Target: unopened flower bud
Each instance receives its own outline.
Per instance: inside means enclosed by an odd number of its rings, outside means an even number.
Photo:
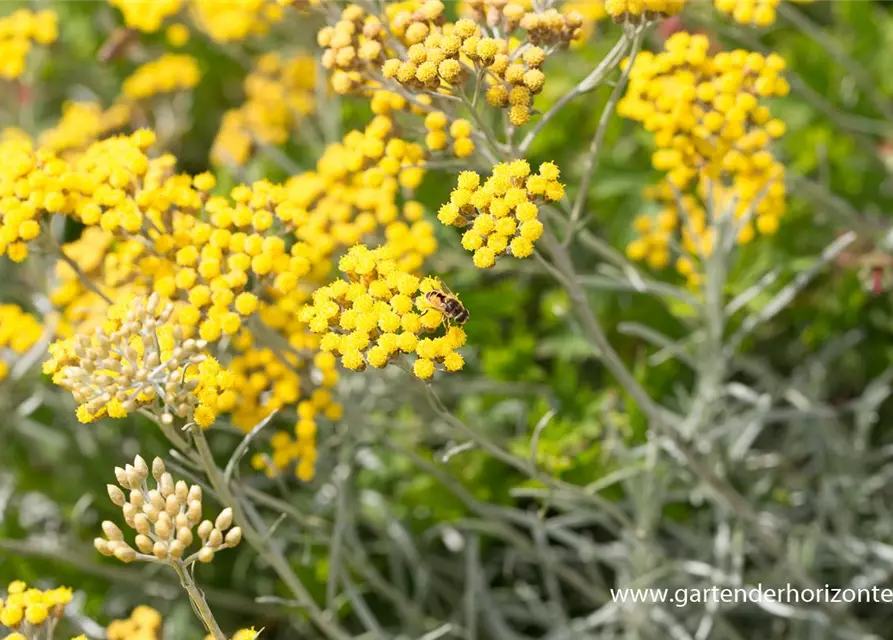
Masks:
[[[179,540],[175,540],[169,544],[169,553],[172,558],[177,559],[181,558],[185,550],[185,547]]]
[[[161,512],[154,527],[156,535],[163,540],[167,540],[171,537],[172,529],[170,517],[165,512]]]
[[[124,504],[122,508],[122,512],[129,526],[133,526],[130,524],[138,512],[137,508],[129,502]]]
[[[164,473],[158,483],[158,487],[162,496],[166,498],[174,493],[174,482],[172,477],[170,473]]]
[[[213,524],[208,520],[204,520],[206,521],[202,521],[198,528],[198,533],[199,537],[202,541],[206,541],[210,534],[213,529]]]
[[[175,494],[180,503],[184,504],[187,502],[188,494],[188,486],[186,482],[182,480],[176,482],[175,489]]]
[[[227,546],[231,548],[237,546],[241,541],[242,536],[242,532],[240,527],[234,527],[225,535],[225,542]]]
[[[127,477],[127,486],[133,489],[138,489],[141,485],[143,480],[139,473],[131,466],[127,465],[126,471]]]
[[[184,547],[188,547],[192,544],[193,540],[193,534],[191,529],[187,527],[182,527],[177,530],[177,540],[183,543]]]
[[[156,509],[160,510],[164,509],[165,505],[165,500],[159,491],[152,489],[154,490],[149,491],[148,497],[149,501]]]
[[[148,535],[151,530],[151,526],[150,521],[147,515],[143,513],[139,513],[134,516],[134,528],[139,534]]]
[[[209,563],[213,560],[214,556],[214,552],[211,548],[207,547],[203,547],[198,553],[198,560],[203,563]]]
[[[165,505],[165,509],[166,513],[172,517],[176,515],[179,511],[180,507],[180,503],[176,496],[177,495],[172,494],[167,497]]]
[[[109,547],[108,541],[103,538],[94,538],[94,546],[97,551],[104,556],[108,557],[114,554]]]
[[[126,500],[125,495],[121,489],[117,486],[109,484],[107,486],[107,490],[109,497],[113,504],[119,507],[123,507]]]
[[[167,557],[170,551],[169,547],[164,541],[159,541],[154,544],[152,551],[152,553],[157,559],[163,560]]]
[[[148,517],[149,521],[153,524],[158,521],[160,511],[156,507],[149,503],[143,506],[143,513]]]
[[[127,475],[124,469],[120,467],[115,467],[114,471],[116,479],[119,485],[126,488],[129,488],[129,484],[128,480]]]
[[[131,504],[138,508],[142,508],[145,503],[145,498],[143,493],[139,490],[132,490],[130,493],[129,500]]]
[[[137,547],[142,553],[147,554],[152,553],[154,544],[152,540],[148,536],[140,534],[136,536],[135,541]]]
[[[188,497],[188,501],[191,502],[195,501],[202,502],[202,488],[198,485],[193,485],[189,488]]]
[[[117,546],[114,552],[114,556],[119,560],[126,563],[130,563],[136,559],[136,553],[133,549],[128,546]]]
[[[102,522],[102,529],[104,533],[109,540],[114,540],[118,541],[123,539],[123,534],[119,527],[114,523],[107,520]]]
[[[134,468],[137,473],[141,478],[141,481],[146,479],[149,474],[149,470],[148,466],[146,462],[140,455],[136,455],[134,459]]]
[[[202,507],[201,502],[197,501],[191,501],[188,506],[187,515],[191,525],[201,520],[202,512]]]
[[[185,513],[178,513],[175,517],[174,522],[175,526],[178,530],[184,527],[192,527],[189,519]]]
[[[166,471],[165,464],[161,458],[155,457],[152,464],[152,474],[157,483]]]
[[[232,524],[233,516],[233,510],[228,507],[221,512],[216,519],[215,523],[215,527],[220,530],[223,531],[227,530]]]
[[[223,542],[223,536],[220,530],[215,528],[209,533],[207,544],[212,547],[215,548],[219,547]]]

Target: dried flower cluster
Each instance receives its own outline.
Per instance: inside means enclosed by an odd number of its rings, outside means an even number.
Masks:
[[[772,116],[765,99],[788,94],[789,84],[780,74],[785,66],[782,57],[738,50],[710,55],[708,37],[678,32],[665,42],[665,51],[656,55],[641,53],[635,60],[627,93],[618,106],[619,114],[641,122],[653,134],[657,148],[652,157],[654,168],[667,172],[666,184],[650,191],[651,195],[665,204],[656,223],[640,222],[637,226],[642,236],[627,247],[628,255],[635,260],[647,259],[656,267],[669,263],[670,237],[680,228],[683,249],[693,256],[708,256],[712,251],[715,230],[706,209],[718,215],[730,208],[740,223],[739,242],[748,243],[755,233],[774,234],[785,206],[784,166],[773,155],[770,144],[785,133],[785,124]],[[685,200],[688,224],[680,225],[679,195],[691,192],[698,198]],[[678,270],[697,279],[691,258],[682,255]]]
[[[273,52],[260,57],[253,71],[245,78],[244,87],[246,98],[241,106],[226,112],[211,151],[212,162],[244,166],[256,145],[280,145],[287,142],[295,126],[315,108],[314,92],[315,76],[313,59],[305,55],[299,55],[283,60],[279,53]]]
[[[449,323],[444,314],[430,303],[426,294],[435,290],[442,291],[438,281],[429,278],[423,279],[399,268],[386,248],[371,249],[360,245],[351,249],[339,262],[339,269],[347,276],[347,280],[338,280],[314,292],[312,303],[302,311],[302,318],[314,332],[322,335],[320,346],[323,351],[340,355],[342,365],[349,369],[362,370],[369,366],[381,368],[405,354],[416,354],[413,372],[421,379],[431,378],[438,366],[449,372],[463,368],[463,358],[456,350],[465,343],[465,332],[457,326],[448,326],[443,337],[426,337]]]
[[[563,14],[553,9],[542,12],[528,12],[519,3],[480,3],[471,5],[473,19],[461,19],[453,23],[445,21],[444,4],[438,0],[429,0],[414,11],[397,11],[391,20],[390,29],[407,48],[405,57],[389,57],[380,69],[385,78],[396,80],[405,88],[415,92],[426,91],[453,94],[461,92],[463,83],[470,78],[488,83],[487,98],[490,105],[508,109],[509,121],[519,127],[529,120],[534,96],[542,91],[546,76],[540,69],[546,58],[546,47],[565,46],[578,35],[583,21],[578,13]],[[499,21],[506,34],[520,27],[527,31],[528,44],[523,47],[511,45],[507,37],[489,37],[484,29],[488,23],[493,26]]]
[[[463,233],[462,244],[465,249],[472,252],[474,264],[479,268],[491,268],[499,256],[509,254],[521,259],[532,254],[535,241],[543,234],[543,223],[538,219],[539,203],[560,201],[564,195],[564,186],[558,181],[559,170],[554,163],[548,162],[541,165],[538,174],[531,175],[529,164],[524,160],[516,160],[509,163],[501,163],[495,166],[492,174],[482,185],[479,175],[472,171],[460,172],[457,188],[451,193],[450,200],[439,209],[438,218],[444,225],[468,229]]]
[[[50,10],[35,12],[25,9],[19,9],[0,19],[0,78],[11,79],[18,78],[23,72],[26,58],[34,43],[45,46],[56,41],[58,35],[57,28],[57,16],[55,12]]]
[[[368,14],[360,5],[351,4],[342,11],[339,19],[334,25],[325,27],[318,33],[317,42],[324,49],[321,61],[325,68],[333,71],[332,86],[337,93],[346,94],[364,85],[368,76],[380,64],[384,54],[386,32],[379,18]]]
[[[45,364],[44,371],[53,374],[54,382],[70,390],[78,404],[77,417],[85,423],[106,415],[119,419],[141,407],[157,416],[165,424],[172,424],[176,418],[194,422],[205,428],[213,424],[218,411],[230,409],[235,400],[224,395],[232,385],[232,376],[213,359],[202,353],[207,344],[204,340],[185,339],[182,327],[170,322],[174,305],[160,306],[157,293],[148,299],[124,297],[109,309],[107,322],[89,335],[81,335],[51,345],[52,359]]]
[[[124,538],[123,531],[112,521],[103,521],[102,526],[104,537],[94,539],[95,548],[105,556],[113,556],[126,564],[136,560],[166,563],[186,567],[196,562],[210,563],[217,552],[238,546],[242,536],[241,528],[233,526],[233,511],[227,507],[213,520],[202,520],[202,489],[197,485],[190,486],[183,480],[175,482],[160,458],[153,459],[151,474],[156,487],[149,489],[150,470],[144,459],[137,454],[133,464],[114,469],[118,485],[107,485],[108,495],[112,502],[121,509],[127,527],[135,531],[134,548]],[[198,551],[188,553],[197,539],[201,543]]]
[[[26,583],[18,580],[8,584],[5,599],[0,597],[0,627],[6,627],[12,630],[13,634],[5,636],[5,640],[35,640],[54,626],[58,619],[63,615],[65,607],[72,599],[72,590],[65,586],[43,591],[36,588],[29,588]],[[85,640],[84,635],[72,640]]]

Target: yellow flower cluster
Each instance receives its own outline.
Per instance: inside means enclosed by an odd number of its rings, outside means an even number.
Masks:
[[[785,133],[785,123],[773,117],[763,100],[788,94],[789,83],[779,75],[786,65],[781,57],[738,50],[710,55],[707,36],[676,33],[665,42],[665,51],[655,55],[646,52],[637,57],[630,75],[630,85],[617,110],[622,115],[640,122],[653,134],[657,148],[651,160],[656,169],[667,172],[667,183],[651,190],[650,196],[665,203],[655,224],[640,221],[636,228],[643,235],[626,248],[631,259],[647,259],[656,267],[669,262],[670,235],[678,225],[677,194],[693,191],[696,198],[685,199],[686,213],[693,223],[682,228],[682,247],[694,255],[709,256],[713,245],[712,225],[703,210],[712,209],[717,216],[730,207],[741,224],[738,241],[746,244],[755,232],[746,216],[756,217],[756,230],[765,234],[774,233],[785,206],[784,169],[771,152],[771,143]],[[684,275],[692,273],[688,258],[678,268]],[[704,205],[712,197],[712,207]]]
[[[776,20],[776,10],[782,0],[714,0],[714,6],[720,12],[733,18],[737,23],[750,26],[765,27],[774,24]]]
[[[46,46],[54,42],[58,38],[56,12],[49,10],[34,12],[24,9],[19,9],[0,19],[0,78],[13,79],[19,77],[24,69],[25,59],[30,51],[33,43]]]
[[[302,311],[302,318],[314,332],[322,335],[320,346],[323,351],[340,355],[342,366],[354,370],[363,370],[368,366],[381,368],[405,354],[416,354],[413,371],[418,378],[430,379],[438,367],[448,371],[459,371],[465,362],[457,351],[465,342],[465,333],[459,326],[450,326],[449,319],[431,302],[428,293],[442,291],[440,283],[430,278],[422,279],[399,268],[387,248],[370,249],[358,244],[340,259],[339,268],[347,277],[314,291],[311,304]],[[443,326],[447,327],[444,335],[432,338],[425,335],[436,331]]]
[[[66,102],[62,107],[62,116],[54,127],[46,129],[40,134],[39,143],[41,147],[58,154],[66,152],[78,152],[108,133],[124,128],[131,120],[131,106],[123,102],[116,103],[106,110],[97,102]]]
[[[193,421],[205,429],[212,425],[218,412],[231,410],[235,403],[235,396],[228,392],[232,385],[232,374],[221,368],[217,361],[202,353],[207,343],[203,340],[184,339],[183,328],[170,322],[174,305],[160,306],[157,294],[147,300],[125,296],[109,308],[106,322],[90,336],[84,334],[54,343],[50,348],[51,357],[44,365],[44,372],[52,375],[55,383],[71,391],[78,405],[77,418],[86,423],[106,415],[119,419],[140,408],[146,408],[167,424],[173,423],[175,417]]]
[[[108,640],[158,640],[162,627],[162,618],[159,612],[149,606],[141,605],[133,609],[130,616],[125,619],[113,620],[107,627]]]
[[[450,138],[452,138],[451,151],[457,158],[466,158],[474,152],[475,146],[471,136],[473,127],[467,119],[456,119],[450,124],[445,113],[440,111],[431,111],[426,116],[424,122],[427,133],[425,139],[426,147],[433,152],[440,152],[450,146]]]
[[[276,432],[270,441],[274,451],[269,459],[265,454],[256,454],[252,461],[255,468],[266,471],[271,476],[280,470],[287,469],[294,461],[300,461],[295,470],[298,478],[304,481],[311,480],[315,471],[317,418],[322,415],[331,420],[339,420],[343,409],[326,389],[334,387],[338,380],[335,358],[329,353],[314,353],[311,366],[305,362],[301,376],[297,360],[290,354],[276,355],[272,349],[239,346],[244,352],[233,359],[229,366],[234,376],[234,389],[239,398],[238,405],[233,409],[232,418],[233,424],[247,432],[276,409],[297,404],[298,421],[294,429],[294,437],[287,431]],[[314,352],[319,338],[311,333]],[[314,389],[310,393],[303,393],[301,388]],[[320,388],[314,388],[314,379],[319,381]],[[298,402],[302,396],[310,399]]]
[[[496,257],[510,253],[520,259],[532,254],[535,241],[543,234],[543,224],[538,218],[538,203],[562,200],[565,187],[558,181],[559,169],[554,163],[548,162],[541,165],[538,174],[530,175],[530,165],[524,160],[516,160],[509,163],[501,163],[495,166],[492,175],[481,185],[479,174],[472,171],[460,172],[457,188],[452,191],[450,201],[440,208],[438,218],[444,225],[462,228],[472,225],[463,233],[462,244],[465,249],[473,252],[473,263],[479,268],[493,267]]]
[[[125,79],[122,85],[122,92],[125,97],[132,100],[143,100],[161,94],[190,90],[198,84],[201,76],[198,62],[194,57],[183,54],[172,54],[166,53],[157,59],[144,63]]]
[[[213,39],[222,43],[234,42],[252,36],[264,35],[269,32],[271,25],[281,22],[284,17],[284,7],[279,4],[265,0],[194,0],[189,3],[195,23]]]
[[[797,4],[810,4],[816,0],[715,0],[714,5],[718,11],[733,18],[737,22],[744,25],[763,27],[770,26],[776,22],[777,10],[782,1],[788,1]]]
[[[175,305],[171,318],[185,338],[213,342],[230,335],[237,360],[251,349],[287,345],[283,356],[256,369],[271,383],[268,389],[237,382],[222,394],[215,410],[228,411],[243,404],[240,400],[263,395],[264,402],[246,400],[238,423],[247,430],[276,407],[308,398],[321,415],[334,416],[341,410],[312,391],[320,386],[332,387],[337,377],[328,358],[315,358],[319,340],[298,317],[298,311],[331,268],[330,255],[361,240],[388,244],[402,268],[416,270],[436,248],[432,225],[423,219],[422,207],[416,202],[399,203],[400,196],[421,181],[424,149],[396,137],[391,119],[380,115],[364,132],[350,132],[342,144],[333,145],[320,161],[316,171],[299,176],[282,186],[263,181],[233,189],[229,198],[207,194],[216,185],[209,174],[192,177],[174,174],[174,157],[149,158],[144,151],[154,140],[148,131],[96,142],[75,159],[62,159],[22,142],[0,170],[9,172],[0,186],[11,197],[2,222],[17,230],[22,222],[15,217],[16,206],[23,207],[37,220],[53,212],[67,213],[87,225],[81,237],[62,249],[99,291],[114,301],[154,293]],[[85,334],[105,325],[104,302],[69,264],[59,262],[52,302],[63,309],[62,335]],[[282,373],[274,370],[284,361],[302,377],[296,392],[284,391],[282,405],[266,394]],[[50,371],[74,363],[72,344],[66,349],[56,345]],[[95,411],[81,410],[85,418],[95,416]],[[299,240],[286,245],[289,233]],[[311,474],[304,465],[301,477]]]
[[[0,355],[7,349],[11,350],[14,354],[23,354],[31,348],[41,337],[43,330],[41,323],[37,318],[21,309],[18,305],[10,304],[0,304]],[[6,361],[0,358],[0,382],[8,375],[9,367]]]
[[[298,175],[288,181],[285,186],[289,201],[308,214],[294,230],[296,237],[328,256],[339,246],[349,247],[360,242],[389,245],[401,269],[414,272],[419,270],[425,257],[433,254],[437,247],[432,225],[423,218],[423,208],[416,202],[406,202],[401,210],[398,200],[400,192],[417,188],[426,173],[421,166],[425,156],[423,146],[403,140],[395,129],[395,120],[379,114],[363,131],[354,130],[348,133],[341,143],[329,145],[317,163],[316,171]]]
[[[132,135],[109,138],[90,146],[82,155],[68,162],[48,149],[35,150],[28,139],[12,138],[0,142],[0,152],[5,160],[0,166],[0,255],[7,254],[13,261],[22,261],[28,254],[27,242],[39,237],[41,218],[54,213],[72,215],[88,226],[97,224],[110,231],[122,229],[130,233],[138,232],[143,226],[143,211],[166,211],[174,202],[173,198],[179,195],[163,174],[167,160],[149,162],[144,150],[154,143],[154,133],[141,131]],[[139,190],[132,187],[147,176],[152,179]]]
[[[315,108],[314,86],[315,82],[314,61],[307,55],[296,55],[284,61],[277,52],[264,54],[258,61],[254,70],[246,78],[244,84],[246,100],[240,107],[226,112],[211,151],[212,162],[242,166],[248,161],[255,143],[266,145],[280,145],[287,142],[296,124]]]
[[[28,588],[27,584],[19,580],[9,583],[5,600],[0,597],[0,625],[16,630],[21,628],[32,629],[41,629],[44,624],[53,625],[63,614],[65,606],[72,601],[72,590],[66,586],[44,591],[34,588]],[[24,639],[24,635],[14,633],[11,637],[20,637]]]
[[[680,13],[684,7],[685,0],[605,0],[605,11],[617,22],[631,22],[636,23],[646,20],[653,20],[668,17]]]
[[[128,27],[148,33],[152,33],[159,30],[167,18],[178,13],[183,5],[182,0],[109,0],[110,4],[118,8],[122,13],[125,23]]]
[[[186,4],[181,0],[109,0],[110,4],[117,7],[122,13],[126,26],[147,33],[153,33],[161,29],[167,19],[178,14],[186,5],[190,10],[195,24],[213,39],[223,44],[244,39],[251,36],[268,34],[271,25],[281,22],[284,16],[283,5],[266,0],[192,0]],[[188,37],[188,30],[184,39],[183,30],[179,29],[180,33],[174,35],[174,40],[183,43]]]
[[[364,84],[364,76],[370,71],[377,68],[384,56],[384,44],[386,32],[381,22],[377,17],[370,15],[359,5],[351,4],[342,11],[339,20],[332,26],[325,27],[319,31],[317,38],[318,43],[324,50],[321,60],[323,67],[333,71],[332,86],[338,94],[345,94],[357,89]]]

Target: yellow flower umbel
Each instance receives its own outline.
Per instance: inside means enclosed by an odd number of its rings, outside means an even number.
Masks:
[[[564,186],[558,181],[559,171],[554,163],[548,162],[541,165],[538,174],[531,175],[529,164],[524,160],[516,160],[509,163],[501,163],[495,166],[491,177],[481,184],[479,175],[472,171],[460,172],[458,186],[451,194],[450,201],[440,208],[438,218],[444,225],[467,228],[462,237],[462,246],[473,253],[474,265],[481,268],[493,267],[498,256],[510,254],[518,258],[527,257],[533,253],[534,243],[543,233],[543,224],[538,218],[538,203],[560,201],[564,195]]]
[[[24,70],[25,60],[31,48],[33,43],[46,46],[56,41],[57,35],[57,16],[55,12],[49,10],[34,12],[24,9],[19,9],[0,19],[0,78],[11,79],[18,78]]]
[[[680,13],[684,7],[685,0],[605,0],[605,9],[615,22],[628,22],[637,23],[647,20],[654,20],[671,16]]]
[[[129,617],[125,619],[113,620],[107,627],[108,640],[157,640],[162,630],[162,618],[159,612],[149,606],[141,605],[134,608]]]
[[[202,520],[202,488],[198,485],[189,486],[184,480],[175,481],[160,458],[153,459],[151,474],[155,485],[152,489],[147,482],[150,475],[149,467],[143,458],[137,454],[133,464],[114,468],[118,486],[109,484],[107,490],[110,500],[121,509],[126,525],[136,533],[133,547],[125,540],[123,532],[115,523],[107,520],[102,523],[103,536],[94,539],[94,547],[102,554],[129,564],[135,560],[173,565],[180,570],[187,570],[195,562],[210,563],[218,551],[237,547],[243,535],[239,527],[233,527],[233,509],[224,508],[214,520]],[[190,554],[189,550],[196,541],[200,541],[199,550]]]
[[[789,83],[780,75],[786,65],[781,57],[738,50],[710,55],[707,36],[676,33],[665,42],[665,51],[656,55],[645,52],[636,57],[625,98],[618,105],[619,114],[640,122],[653,134],[657,149],[651,158],[654,168],[666,172],[666,181],[646,194],[664,204],[655,219],[640,218],[634,226],[640,236],[627,247],[627,254],[634,260],[646,260],[657,269],[669,263],[671,240],[678,231],[685,254],[677,261],[677,269],[695,285],[699,279],[693,260],[711,255],[714,246],[714,220],[708,218],[708,209],[717,217],[732,210],[738,243],[749,243],[756,231],[767,235],[775,232],[785,207],[784,166],[775,159],[770,144],[785,133],[784,122],[773,118],[764,100],[789,93]],[[688,222],[681,225],[682,213],[677,210],[681,200]]]
[[[124,80],[122,87],[122,92],[126,98],[136,101],[147,99],[160,94],[170,93],[189,90],[197,85],[201,76],[198,61],[191,56],[183,54],[164,54],[159,58],[143,64]]]
[[[9,584],[5,598],[0,598],[0,627],[10,628],[15,633],[5,638],[37,638],[48,627],[54,627],[58,619],[63,615],[65,607],[72,599],[72,590],[64,586],[44,591],[34,588],[30,588],[23,582],[18,580]],[[27,636],[17,632],[25,632]]]
[[[12,304],[1,304],[0,309],[0,356],[7,350],[11,351],[14,356],[23,354],[29,350],[41,337],[43,330],[41,323],[36,317],[22,310],[19,306]],[[8,376],[9,366],[5,359],[0,357],[0,381]]]
[[[75,159],[62,159],[49,149],[34,148],[30,140],[10,137],[0,142],[0,155],[5,159],[0,165],[0,255],[6,254],[12,261],[22,261],[28,256],[28,243],[40,236],[41,222],[54,214],[69,215],[88,226],[98,225],[108,231],[139,232],[144,226],[144,212],[169,211],[175,203],[181,209],[196,208],[201,205],[198,195],[183,188],[182,181],[170,176],[171,158],[149,159],[145,152],[156,141],[153,133],[142,130],[128,136],[117,136],[92,144]]]
[[[339,262],[339,269],[347,276],[347,280],[337,280],[313,293],[313,302],[304,309],[301,317],[314,332],[322,335],[320,346],[323,351],[340,355],[342,366],[354,370],[363,370],[368,366],[383,368],[391,362],[408,354],[417,355],[412,371],[421,379],[431,378],[436,370],[457,371],[463,367],[463,358],[457,351],[466,341],[465,333],[459,326],[451,326],[443,314],[429,303],[426,294],[441,287],[438,282],[429,278],[423,279],[399,269],[386,248],[371,249],[359,244],[351,249]],[[443,335],[430,337],[442,328],[446,327]]]
[[[50,351],[53,356],[44,366],[44,372],[53,374],[54,382],[70,390],[79,404],[76,417],[84,423],[106,415],[117,419],[141,408],[157,416],[165,424],[172,424],[175,417],[193,421],[203,428],[209,427],[217,419],[219,395],[232,385],[232,376],[213,359],[202,353],[207,343],[203,340],[184,339],[182,327],[169,323],[174,305],[160,307],[158,295],[154,295],[148,299],[125,297],[109,309],[107,321],[91,335],[81,335],[52,345]]]
[[[315,82],[314,60],[306,55],[298,55],[283,61],[277,52],[262,55],[255,68],[246,78],[244,84],[246,100],[240,107],[226,112],[211,151],[212,162],[239,165],[244,165],[250,157],[255,145],[280,145],[287,142],[296,125],[315,108],[314,86]]]

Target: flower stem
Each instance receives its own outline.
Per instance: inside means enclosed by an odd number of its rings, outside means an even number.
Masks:
[[[189,571],[178,562],[173,565],[180,578],[181,584],[186,591],[197,615],[202,622],[208,632],[212,634],[215,640],[227,640],[226,636],[221,629],[209,607],[202,591],[198,588]]]
[[[202,429],[193,423],[190,428],[198,453],[201,464],[212,486],[222,502],[233,509],[235,522],[241,527],[244,537],[260,556],[266,560],[287,586],[303,610],[322,633],[331,640],[349,640],[351,636],[341,629],[339,625],[325,615],[292,569],[284,555],[271,544],[267,534],[256,529],[246,514],[244,509],[226,481],[224,475],[215,462],[208,442]]]

